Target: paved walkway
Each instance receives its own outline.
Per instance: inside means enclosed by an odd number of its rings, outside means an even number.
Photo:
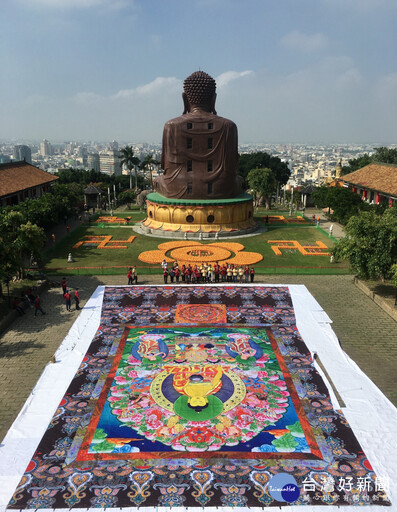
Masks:
[[[352,276],[258,276],[257,282],[278,283],[305,284],[334,322],[334,330],[341,342],[344,349],[395,405],[397,405],[397,353],[395,345],[396,322],[354,285]],[[33,309],[28,310],[25,316],[17,318],[13,325],[0,336],[0,380],[2,384],[0,390],[0,438],[1,440],[16,417],[43,370],[60,344],[78,315],[78,311],[66,312],[60,286],[51,288],[41,295],[42,305],[46,315],[39,314],[35,319]],[[72,288],[79,287],[83,305],[98,285],[105,284],[109,285],[126,284],[126,278],[122,276],[70,276],[67,285]],[[140,284],[156,284],[162,282],[162,275],[156,276],[139,276]]]
[[[314,208],[306,208],[304,216],[311,220],[313,213],[317,219],[318,216],[320,219],[319,226],[323,229],[329,233],[330,226],[332,225],[332,235],[337,239],[344,238],[345,235],[344,230],[342,225],[336,222],[330,221],[327,217],[326,213],[320,209]]]

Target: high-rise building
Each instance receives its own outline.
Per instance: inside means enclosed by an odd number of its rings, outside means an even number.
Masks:
[[[40,154],[43,156],[51,156],[53,153],[53,149],[51,144],[48,140],[44,139],[43,140],[40,144]]]
[[[93,170],[99,172],[100,172],[100,157],[98,153],[89,153],[87,159],[87,166],[89,170]]]
[[[109,145],[109,149],[111,150],[118,151],[119,149],[119,145],[117,141],[113,140]]]
[[[101,152],[100,157],[100,171],[104,173],[109,174],[121,175],[122,171],[120,163],[119,152],[112,150]]]
[[[83,167],[86,168],[88,164],[88,151],[86,146],[79,146],[78,151],[78,156],[81,157],[83,163]]]
[[[14,148],[14,160],[17,161],[25,161],[30,164],[32,163],[31,148],[25,145],[15,145]]]

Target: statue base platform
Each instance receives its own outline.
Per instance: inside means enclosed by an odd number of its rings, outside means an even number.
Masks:
[[[254,232],[258,227],[253,219],[253,199],[251,195],[245,194],[229,199],[198,199],[192,200],[167,198],[157,193],[152,193],[147,196],[147,218],[141,223],[141,232],[157,236],[171,238],[216,238],[238,236]]]

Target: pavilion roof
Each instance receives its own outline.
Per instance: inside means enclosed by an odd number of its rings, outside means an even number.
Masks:
[[[397,196],[397,165],[378,163],[372,163],[358,170],[341,177],[341,180],[346,183],[380,192],[389,195]]]
[[[56,181],[59,178],[24,161],[0,164],[0,197],[9,195],[38,186],[51,183]]]

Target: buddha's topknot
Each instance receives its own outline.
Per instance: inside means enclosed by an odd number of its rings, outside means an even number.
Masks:
[[[196,71],[186,78],[184,82],[184,90],[190,103],[197,105],[202,105],[207,104],[211,100],[215,93],[216,89],[216,82],[211,76],[204,72],[200,71]]]

